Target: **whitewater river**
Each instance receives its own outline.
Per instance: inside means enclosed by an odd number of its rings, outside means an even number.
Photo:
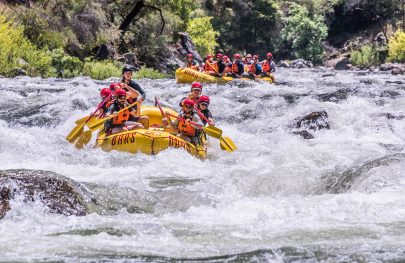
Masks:
[[[32,169],[56,172],[82,184],[97,200],[103,209],[85,216],[67,216],[51,213],[41,203],[24,202],[18,198],[11,200],[11,209],[0,222],[0,261],[54,261],[77,262],[98,261],[137,262],[141,261],[280,262],[372,262],[405,260],[405,76],[393,76],[388,73],[339,72],[318,70],[280,70],[277,75],[279,84],[235,82],[225,85],[205,85],[203,92],[211,97],[211,109],[225,135],[231,138],[239,148],[233,153],[222,151],[217,139],[209,139],[209,159],[202,161],[179,149],[166,150],[155,156],[114,152],[107,153],[91,147],[78,151],[64,139],[74,125],[74,121],[91,112],[99,101],[99,90],[111,82],[80,78],[68,80],[31,78],[0,79],[0,169]],[[152,104],[155,95],[168,104],[175,105],[189,91],[190,85],[179,85],[173,80],[139,80],[147,95],[146,104]],[[295,119],[315,111],[327,111],[330,129],[308,130],[315,138],[306,140],[292,133]]]

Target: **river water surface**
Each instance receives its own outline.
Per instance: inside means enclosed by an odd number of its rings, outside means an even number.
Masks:
[[[0,169],[35,169],[55,172],[79,182],[95,196],[103,209],[85,216],[66,216],[50,213],[39,203],[27,203],[17,198],[11,201],[11,209],[0,222],[0,261],[57,261],[74,262],[97,261],[137,262],[143,261],[278,262],[399,262],[405,259],[405,77],[382,73],[339,72],[315,70],[280,70],[277,75],[279,84],[235,82],[225,85],[205,85],[203,92],[211,97],[211,109],[225,135],[231,138],[239,148],[233,154],[222,151],[217,140],[209,139],[209,159],[202,161],[179,149],[169,149],[155,156],[114,152],[107,153],[91,147],[78,151],[64,139],[74,125],[74,121],[91,112],[99,101],[99,90],[110,83],[80,77],[69,80],[30,78],[0,79]],[[155,96],[170,105],[175,105],[189,91],[190,85],[179,85],[173,80],[139,80],[147,95],[146,104],[152,104]],[[315,138],[308,141],[292,133],[293,120],[314,111],[327,111],[330,128],[310,132]]]

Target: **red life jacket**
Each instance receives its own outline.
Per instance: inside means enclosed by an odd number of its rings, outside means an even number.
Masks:
[[[262,65],[262,71],[265,72],[270,72],[271,68],[270,63],[269,64],[268,60],[265,60]]]

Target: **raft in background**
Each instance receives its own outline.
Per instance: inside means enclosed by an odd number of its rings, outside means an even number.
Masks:
[[[97,138],[95,147],[99,147],[103,150],[108,152],[114,150],[132,153],[142,152],[143,153],[153,155],[158,153],[163,150],[170,148],[183,148],[192,155],[202,158],[206,157],[207,154],[205,145],[195,145],[184,140],[168,132],[164,131],[161,124],[162,116],[159,109],[157,107],[149,106],[141,106],[141,116],[149,116],[150,129],[140,129],[118,133],[107,136],[104,131],[100,131]],[[174,110],[167,108],[163,108],[164,110],[174,115],[179,115]],[[205,142],[205,139],[202,135],[202,138]]]
[[[205,73],[201,72],[188,68],[180,68],[176,70],[175,75],[177,83],[191,83],[195,81],[197,81],[207,83],[225,83],[233,80],[234,78],[233,77],[225,76],[221,78],[222,77],[215,77]],[[259,80],[265,81],[271,83],[273,83],[273,79],[269,77],[259,77]],[[242,80],[254,81],[253,79],[241,77]]]

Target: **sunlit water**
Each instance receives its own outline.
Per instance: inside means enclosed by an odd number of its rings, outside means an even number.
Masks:
[[[0,169],[33,169],[53,171],[81,183],[102,205],[103,209],[82,217],[51,214],[41,203],[26,203],[18,198],[10,202],[12,208],[0,222],[0,261],[60,261],[74,262],[92,260],[145,261],[185,260],[273,262],[332,262],[405,260],[405,78],[382,73],[337,72],[318,70],[281,70],[277,75],[279,84],[235,82],[225,85],[205,85],[203,92],[211,97],[211,109],[217,120],[217,124],[239,147],[233,154],[220,150],[218,139],[210,138],[208,160],[200,161],[183,150],[169,149],[154,156],[114,152],[106,153],[91,147],[78,151],[64,139],[74,125],[74,121],[91,112],[99,101],[98,91],[109,83],[80,78],[69,80],[30,78],[0,79]],[[168,105],[175,105],[189,91],[190,85],[179,85],[173,80],[139,80],[147,95],[146,104],[152,104],[155,95]],[[308,131],[316,138],[305,140],[291,132],[295,119],[311,112],[324,110],[328,113],[331,130]],[[339,95],[327,95],[340,90]],[[388,113],[398,118],[387,118]]]

